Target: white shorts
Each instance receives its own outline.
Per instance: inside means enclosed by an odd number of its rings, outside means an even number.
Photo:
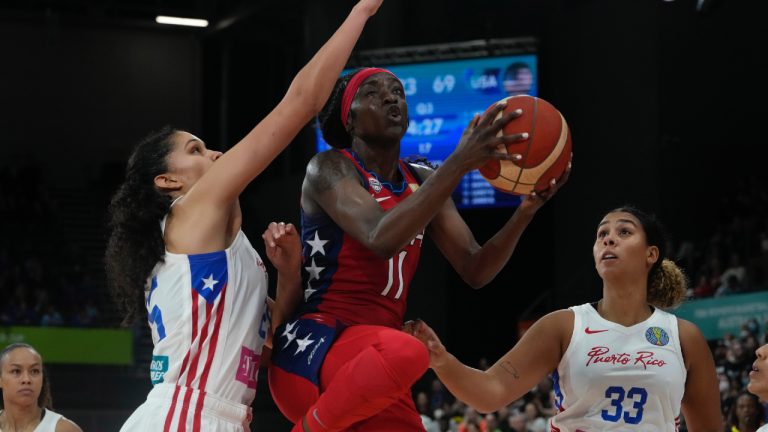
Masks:
[[[250,430],[250,422],[252,418],[251,408],[244,405],[225,400],[207,393],[201,401],[199,390],[182,387],[178,387],[179,393],[174,397],[177,386],[170,384],[158,384],[148,394],[147,401],[137,408],[121,428],[120,432],[162,432],[171,411],[169,431],[176,431],[180,430],[197,432],[201,431],[242,432]],[[185,399],[187,395],[189,399],[185,405]],[[174,407],[174,398],[176,402]]]

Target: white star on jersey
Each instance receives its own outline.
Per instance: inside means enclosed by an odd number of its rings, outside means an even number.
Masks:
[[[304,292],[305,303],[310,298],[312,294],[317,291],[311,287],[311,283],[309,282],[308,281],[307,287]]]
[[[311,246],[312,250],[309,256],[313,256],[317,252],[319,252],[323,255],[325,255],[324,244],[328,243],[328,240],[323,240],[319,238],[318,232],[316,229],[313,240],[307,240],[307,244]]]
[[[316,341],[314,340],[309,339],[312,333],[310,333],[303,339],[297,339],[296,341],[299,346],[297,349],[296,353],[293,355],[297,355],[300,352],[304,351],[311,344]]]
[[[214,287],[219,281],[213,279],[212,273],[208,278],[203,278],[204,285],[203,289],[213,289]]]
[[[305,267],[306,271],[310,274],[310,281],[314,279],[318,279],[320,278],[320,274],[324,268],[325,267],[320,267],[316,266],[314,259],[315,258],[312,258],[311,265],[310,267]]]
[[[297,323],[298,322],[293,322],[295,323],[287,323],[286,328],[281,336],[285,336],[288,340],[284,346],[284,348],[288,346],[296,337],[297,331],[298,333],[298,327],[292,334],[291,331],[293,328]]]

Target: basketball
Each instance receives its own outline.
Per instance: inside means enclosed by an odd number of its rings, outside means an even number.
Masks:
[[[516,195],[528,195],[535,191],[539,192],[548,188],[551,179],[560,179],[567,168],[571,157],[572,145],[570,130],[563,116],[552,104],[540,98],[526,95],[519,95],[506,98],[489,107],[486,113],[498,103],[506,101],[508,106],[499,113],[497,119],[507,113],[517,109],[522,109],[522,115],[508,123],[498,134],[507,135],[528,132],[530,137],[524,141],[499,145],[499,151],[510,154],[520,154],[523,158],[517,161],[505,160],[491,160],[480,168],[481,175],[497,190]]]

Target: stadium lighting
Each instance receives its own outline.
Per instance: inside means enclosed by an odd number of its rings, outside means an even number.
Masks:
[[[164,16],[156,16],[156,22],[162,24],[180,25],[184,26],[201,27],[208,27],[208,21],[203,19],[184,18],[180,17]]]

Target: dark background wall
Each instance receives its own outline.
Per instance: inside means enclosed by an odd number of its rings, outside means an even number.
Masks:
[[[768,48],[764,18],[757,2],[742,0],[707,0],[700,10],[695,0],[660,1],[560,0],[472,1],[386,0],[380,12],[372,19],[358,45],[358,50],[534,35],[540,42],[541,96],[555,104],[568,120],[574,137],[574,171],[568,184],[540,212],[524,236],[509,264],[490,285],[476,292],[467,287],[428,241],[422,263],[411,290],[408,317],[421,317],[433,324],[457,356],[473,364],[481,357],[495,359],[515,343],[517,320],[600,297],[600,286],[593,269],[590,252],[596,224],[605,211],[624,203],[634,203],[661,215],[677,240],[706,237],[734,194],[751,182],[766,191],[764,123]],[[227,149],[277,104],[296,72],[341,22],[354,1],[306,1],[245,3],[233,1],[159,2],[157,6],[210,15],[215,24],[206,30],[168,28],[151,24],[150,7],[141,2],[54,2],[0,7],[0,167],[38,166],[42,184],[54,191],[64,187],[88,190],[94,211],[104,211],[109,194],[117,186],[130,145],[150,130],[168,122],[196,133],[214,148]],[[313,151],[313,132],[309,126],[242,196],[246,233],[254,240],[272,219],[298,223],[298,199],[303,170]],[[145,375],[125,370],[99,371],[111,385],[131,388],[108,404],[90,392],[68,393],[63,406],[83,410],[90,406],[113,411],[116,419],[139,404],[150,384]],[[463,215],[479,240],[488,239],[511,216],[513,209],[465,211]],[[255,404],[267,411],[262,421],[279,421],[263,384]],[[81,370],[66,369],[66,389],[76,388]],[[104,222],[102,212],[93,223]]]

